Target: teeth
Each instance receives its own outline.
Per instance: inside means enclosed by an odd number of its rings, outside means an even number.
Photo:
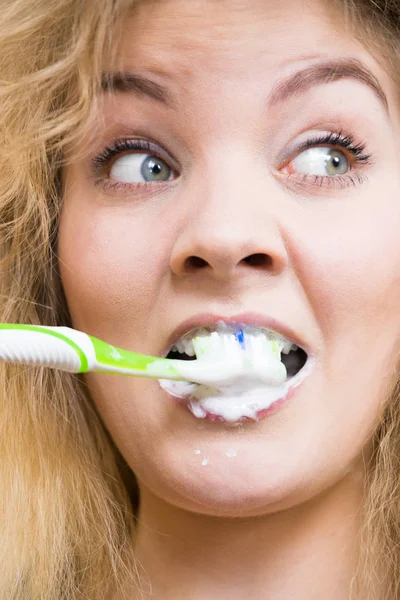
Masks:
[[[191,339],[185,339],[185,338],[175,343],[173,347],[171,349],[172,352],[177,352],[181,354],[186,354],[190,356],[195,356],[195,351]]]
[[[286,354],[290,354],[288,353],[293,350],[297,350],[297,345],[290,342],[291,341],[286,341],[282,349],[282,353]]]
[[[194,349],[192,340],[184,340],[183,343],[184,348],[184,352],[189,356],[195,356],[195,351]]]
[[[226,344],[230,342],[236,346],[237,342],[234,336],[238,329],[224,325],[217,328],[217,330],[211,331],[205,328],[200,328],[187,334],[173,345],[171,350],[182,354],[186,354],[192,357],[197,355],[193,344],[193,338],[205,338],[210,339],[215,338],[219,338],[222,344]],[[244,334],[244,343],[245,347],[254,353],[261,352],[266,349],[268,340],[276,340],[280,352],[287,354],[291,351],[297,350],[298,346],[280,335],[264,329],[247,327],[243,328]]]

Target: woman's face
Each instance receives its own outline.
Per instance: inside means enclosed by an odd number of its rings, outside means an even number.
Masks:
[[[362,45],[326,16],[320,3],[291,0],[275,3],[262,0],[148,0],[138,3],[130,21],[126,19],[120,57],[126,81],[115,78],[114,92],[106,91],[91,152],[70,165],[64,172],[65,198],[60,224],[59,253],[62,279],[74,327],[122,348],[160,357],[190,329],[223,321],[273,329],[307,348],[311,368],[301,384],[262,419],[235,424],[198,418],[155,381],[91,373],[85,378],[105,424],[138,479],[142,492],[196,512],[224,515],[255,515],[297,504],[359,469],[395,367],[400,325],[400,214],[399,125],[394,88],[387,74]],[[106,65],[106,75],[115,75],[111,65]]]

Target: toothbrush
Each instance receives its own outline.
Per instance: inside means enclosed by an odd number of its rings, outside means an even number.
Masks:
[[[286,378],[286,369],[280,361],[280,348],[275,340],[263,340],[265,343],[245,352],[243,345],[243,332],[219,334],[213,331],[209,336],[194,337],[193,344],[198,358],[189,361],[148,356],[124,350],[87,334],[68,327],[56,327],[15,324],[0,324],[0,360],[10,362],[34,366],[44,366],[74,373],[96,372],[111,373],[158,379],[176,380],[212,386],[218,388],[228,386],[243,374],[260,376],[260,368],[263,380],[275,385],[283,383]]]

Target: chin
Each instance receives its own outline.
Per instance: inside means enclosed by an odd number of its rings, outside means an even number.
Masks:
[[[227,467],[226,461],[221,461],[220,465],[212,464],[211,457],[206,465],[206,458],[199,457],[198,464],[187,465],[182,471],[182,463],[173,470],[169,466],[167,479],[152,479],[151,485],[146,485],[147,489],[165,503],[187,511],[211,516],[226,517],[255,517],[287,509],[307,500],[320,491],[311,483],[307,486],[304,473],[299,472],[298,465],[289,470],[283,466],[268,473],[261,464],[258,469],[256,460],[250,465],[241,463],[234,465],[235,457],[231,458],[231,466]]]

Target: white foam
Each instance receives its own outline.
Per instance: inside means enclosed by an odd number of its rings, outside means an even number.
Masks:
[[[203,386],[199,387],[188,401],[188,406],[193,414],[196,416],[204,418],[208,415],[213,415],[221,418],[227,422],[232,423],[245,418],[256,420],[259,412],[267,409],[275,402],[286,395],[284,386],[250,388],[236,392],[229,392],[222,394],[217,390],[210,389],[204,391]]]
[[[224,454],[228,457],[233,458],[231,457],[236,457],[236,455],[237,455],[235,450],[234,449],[230,449]]]
[[[263,384],[258,380],[242,380],[242,386],[236,389],[229,388],[221,390],[202,385],[197,385],[184,382],[165,380],[159,380],[160,386],[169,394],[183,401],[196,418],[205,419],[209,414],[218,417],[229,423],[238,423],[245,418],[255,421],[258,421],[258,413],[267,409],[276,401],[285,398],[289,391],[301,384],[311,371],[314,365],[314,360],[310,358],[300,372],[280,386],[270,386]]]

